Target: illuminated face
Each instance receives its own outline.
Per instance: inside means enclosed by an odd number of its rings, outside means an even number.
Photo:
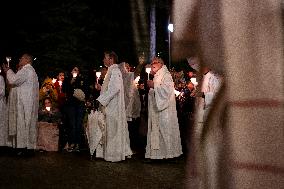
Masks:
[[[130,72],[130,67],[128,63],[125,63],[124,66],[126,71],[129,72]]]
[[[64,81],[65,77],[64,73],[60,72],[62,73],[59,73],[58,78],[59,81]]]
[[[49,99],[45,99],[44,103],[45,107],[51,107],[51,105],[52,105],[50,100]]]
[[[19,60],[19,66],[21,67],[25,65],[26,65],[27,61],[27,58],[24,54]]]
[[[162,68],[162,64],[158,62],[154,62],[156,61],[152,62],[151,67],[151,71],[154,76],[156,74],[158,70]]]

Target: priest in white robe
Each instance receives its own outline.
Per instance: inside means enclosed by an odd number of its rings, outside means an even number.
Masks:
[[[28,54],[23,54],[19,61],[19,66],[22,66],[22,69],[15,74],[10,68],[5,65],[3,65],[5,71],[7,75],[8,82],[12,85],[17,87],[17,112],[16,144],[16,148],[25,149],[31,150],[36,149],[37,133],[37,125],[36,127],[38,115],[39,97],[39,88],[38,77],[32,65],[33,61],[33,57]]]
[[[105,115],[106,121],[106,125],[105,132],[101,145],[98,146],[96,150],[96,157],[100,157],[105,159],[107,161],[115,162],[125,160],[125,158],[132,155],[132,152],[130,148],[130,144],[128,128],[126,117],[124,97],[124,89],[122,76],[121,72],[118,67],[117,62],[117,55],[113,52],[105,52],[104,63],[108,68],[107,74],[106,75],[102,86],[100,95],[97,99],[102,106],[102,110]]]
[[[154,75],[153,81],[149,80],[148,79],[147,83],[150,89],[149,93],[148,106],[148,127],[147,142],[145,158],[156,159],[164,159],[177,157],[182,154],[182,149],[177,115],[176,106],[176,102],[174,90],[174,84],[171,75],[166,66],[161,58],[154,58],[151,64],[151,71]]]

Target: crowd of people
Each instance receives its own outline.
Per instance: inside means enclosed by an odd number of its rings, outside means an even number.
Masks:
[[[15,150],[17,155],[34,154],[35,150],[46,151],[79,152],[85,147],[89,148],[92,156],[112,162],[122,161],[136,153],[143,152],[146,159],[169,159],[190,153],[190,140],[198,99],[203,100],[202,109],[207,110],[218,88],[220,81],[212,71],[208,69],[199,70],[196,66],[199,62],[193,58],[189,60],[190,71],[181,71],[169,70],[160,57],[156,57],[147,65],[144,56],[139,57],[139,63],[134,71],[127,62],[119,63],[117,54],[112,51],[105,51],[103,61],[104,67],[93,72],[93,79],[89,79],[80,72],[79,66],[74,66],[67,76],[63,70],[57,73],[57,78],[47,77],[40,85],[37,74],[33,66],[33,57],[29,54],[23,54],[14,72],[6,63],[1,66],[0,87],[0,146],[5,146]],[[196,80],[198,74],[204,75],[201,86]],[[147,67],[152,70],[146,73]]]

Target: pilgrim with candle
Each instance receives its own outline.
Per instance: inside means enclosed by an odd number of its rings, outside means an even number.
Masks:
[[[51,123],[57,123],[57,124],[61,123],[61,114],[58,108],[55,107],[55,101],[54,103],[50,97],[45,97],[43,100],[42,106],[39,111],[38,117],[38,121],[41,122],[41,121]]]
[[[57,77],[57,79],[54,79],[54,86],[56,90],[58,95],[57,98],[57,104],[59,109],[61,109],[64,105],[66,100],[65,85],[65,75],[63,71],[59,71]]]
[[[58,109],[54,107],[53,103],[50,97],[46,97],[43,101],[43,104],[39,111],[38,116],[38,129],[37,148],[38,150],[49,151],[58,151],[59,137],[59,126],[60,126],[62,122],[61,121],[62,115]]]
[[[80,149],[80,145],[84,143],[82,143],[83,137],[82,139],[83,133],[83,121],[85,114],[85,102],[87,95],[88,90],[87,87],[86,83],[83,76],[80,72],[80,70],[78,66],[73,66],[72,68],[71,66],[71,71],[69,76],[66,80],[66,100],[64,108],[66,112],[65,115],[66,119],[66,123],[65,124],[69,126],[68,141],[66,142],[68,142],[65,149],[69,152],[78,152]]]

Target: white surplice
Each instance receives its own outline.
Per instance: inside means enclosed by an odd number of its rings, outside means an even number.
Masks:
[[[165,65],[155,74],[153,81],[154,81],[154,89],[150,89],[148,99],[148,127],[147,142],[145,158],[158,159],[172,158],[180,156],[182,153],[180,134],[178,121],[176,107],[176,102],[174,90],[174,84],[170,73]]]
[[[96,157],[100,157],[105,159],[106,161],[110,161],[114,162],[118,161],[125,160],[125,157],[132,155],[132,152],[130,148],[130,144],[128,128],[126,117],[124,97],[124,89],[122,75],[119,69],[117,63],[109,67],[103,83],[100,96],[96,99],[103,105],[105,111],[106,123],[105,136],[102,145],[99,145],[96,150]]]
[[[20,70],[15,74],[11,69],[7,71],[7,78],[9,83],[17,87],[17,123],[16,144],[16,148],[36,149],[37,135],[37,120],[38,116],[39,96],[39,88],[38,77],[33,67],[29,63]]]
[[[201,92],[205,93],[204,94],[204,102],[203,109],[204,111],[203,120],[205,120],[207,116],[209,111],[212,104],[212,102],[221,85],[221,77],[217,74],[211,71],[210,71],[204,75],[202,81]]]
[[[6,102],[5,91],[5,82],[3,76],[0,75],[0,146],[7,146],[8,133],[7,118]]]

